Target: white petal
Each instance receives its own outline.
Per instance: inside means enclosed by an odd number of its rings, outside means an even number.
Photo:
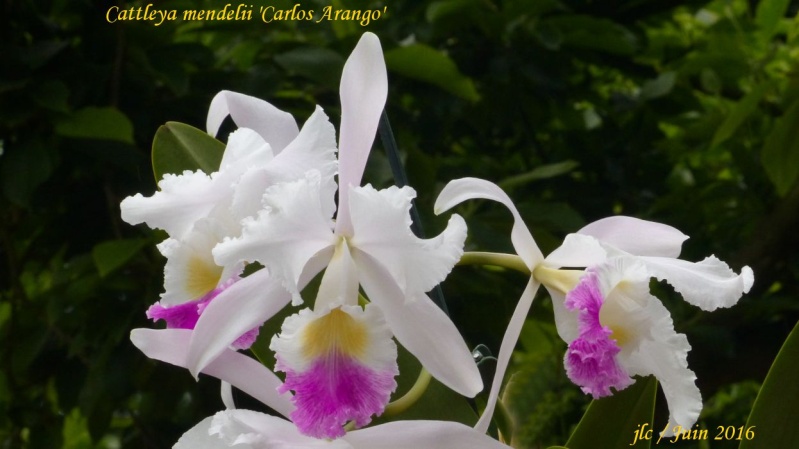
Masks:
[[[337,219],[336,232],[347,236],[351,230],[348,199],[349,186],[359,186],[369,153],[373,143],[381,114],[385,105],[388,90],[386,69],[380,42],[376,35],[366,32],[362,36],[343,68],[340,88],[341,114],[339,149],[339,215]]]
[[[265,101],[239,93],[228,91],[221,91],[213,99],[209,108],[206,127],[209,134],[215,136],[225,118],[230,115],[238,127],[249,128],[254,130],[270,144],[275,154],[279,153],[298,135],[298,128],[295,120],[290,114],[282,111]]]
[[[631,257],[615,258],[595,269],[599,275],[600,287],[605,295],[605,300],[600,311],[600,323],[613,331],[612,338],[616,339],[622,351],[617,355],[620,366],[631,376],[654,375],[660,383],[666,397],[670,414],[669,431],[677,424],[686,429],[691,429],[698,417],[702,407],[701,394],[695,384],[696,376],[688,367],[687,356],[690,346],[685,335],[675,333],[672,319],[668,311],[659,300],[649,293],[649,274],[641,261]]]
[[[221,380],[220,385],[220,394],[223,403],[227,409],[236,409],[234,397],[233,398],[232,385],[229,383]]]
[[[542,262],[544,258],[529,230],[525,225],[517,209],[506,193],[499,187],[491,182],[475,178],[462,178],[448,183],[444,188],[437,199],[434,208],[436,214],[440,214],[464,201],[471,199],[486,199],[499,202],[508,208],[514,219],[514,223],[511,233],[511,239],[516,252],[524,261],[528,268],[532,270],[534,266]]]
[[[231,446],[216,436],[212,436],[209,431],[214,417],[207,417],[181,436],[181,437],[173,447],[173,449],[229,449]],[[249,449],[243,447],[240,449]]]
[[[578,234],[589,235],[594,237],[607,244],[634,255],[648,256],[676,257],[680,255],[682,242],[690,238],[673,227],[663,224],[625,216],[614,216],[601,219],[587,225],[578,231]]]
[[[564,342],[569,343],[576,339],[579,335],[578,313],[566,309],[565,304],[565,294],[557,289],[546,287],[551,298],[554,314],[554,318],[557,330],[560,337]]]
[[[497,366],[487,403],[483,413],[474,427],[477,432],[483,434],[488,430],[507,368],[533,300],[540,284],[531,277],[517,304],[503,338],[497,360]]]
[[[265,163],[273,159],[274,155],[270,146],[258,133],[251,129],[247,128],[240,128],[229,135],[226,147],[220,165],[220,171],[224,171],[232,166],[243,165],[242,167],[237,169],[239,175],[245,170],[248,162],[251,164],[256,162]],[[240,163],[246,161],[244,165]]]
[[[466,237],[466,224],[460,216],[454,215],[450,218],[447,228],[435,238],[421,240],[412,233],[410,212],[411,202],[415,195],[415,191],[409,187],[398,188],[394,187],[378,191],[368,185],[363,187],[352,188],[350,194],[350,209],[354,232],[350,242],[352,246],[378,260],[390,273],[402,291],[411,296],[429,291],[436,285],[443,281],[463,254],[463,247]]]
[[[257,361],[237,352],[226,349],[202,371],[206,374],[218,378],[231,384],[285,416],[289,415],[294,407],[288,394],[278,394],[277,389],[282,383],[279,378]],[[192,331],[187,329],[134,329],[131,333],[131,340],[147,357],[181,367],[187,368],[186,358]]]
[[[446,421],[434,421],[411,420],[392,422],[350,432],[342,438],[351,443],[355,449],[406,449],[410,448],[431,449],[509,449],[509,447],[469,427],[459,423]]]
[[[298,136],[277,156],[268,163],[248,170],[241,178],[237,186],[233,201],[233,211],[240,219],[255,216],[262,207],[262,197],[269,187],[280,182],[288,182],[303,178],[310,169],[320,171],[322,181],[325,185],[323,192],[326,196],[322,202],[325,216],[332,217],[335,211],[335,194],[336,188],[334,176],[337,171],[335,130],[320,106],[315,111],[304,125]]]
[[[357,270],[352,259],[346,240],[341,238],[336,246],[335,251],[323,275],[314,305],[314,310],[322,310],[332,308],[341,305],[358,305],[358,281]]]
[[[149,227],[165,230],[170,236],[178,238],[188,231],[196,221],[208,215],[217,202],[223,201],[229,192],[224,189],[219,189],[212,181],[210,176],[199,170],[194,172],[186,171],[179,175],[167,174],[158,184],[160,190],[155,192],[151,197],[145,197],[140,194],[125,198],[120,205],[122,219],[130,224],[146,223]]]
[[[387,322],[398,341],[421,362],[431,375],[453,390],[465,396],[474,397],[483,387],[479,372],[471,354],[462,337],[448,316],[425,295],[421,294],[407,299],[385,267],[373,257],[354,248],[352,254],[358,270],[360,282],[369,299],[383,311]]]
[[[333,440],[317,439],[300,434],[295,426],[290,422],[280,418],[248,410],[227,410],[216,414],[208,428],[209,433],[237,449],[244,444],[243,448],[266,449],[316,448],[321,447],[333,449],[352,449],[352,445],[341,439]]]
[[[223,265],[238,261],[258,261],[267,267],[284,285],[292,295],[294,304],[298,304],[302,301],[297,284],[308,261],[318,253],[336,244],[330,217],[324,215],[320,197],[320,180],[317,172],[309,172],[308,177],[294,182],[279,184],[270,188],[264,196],[263,200],[267,209],[259,213],[258,218],[245,220],[241,237],[224,241],[215,248],[213,252],[216,262]]]
[[[698,417],[702,407],[701,394],[695,383],[696,375],[688,368],[687,357],[690,346],[685,335],[676,333],[669,313],[656,298],[651,296],[645,312],[652,337],[639,342],[637,349],[627,357],[623,357],[624,353],[620,353],[620,363],[630,375],[654,375],[660,383],[666,398],[670,415],[667,436],[671,435],[671,431],[677,424],[684,429],[691,429]]]
[[[676,291],[680,293],[686,301],[707,311],[729,307],[737,303],[743,293],[748,292],[754,281],[753,271],[746,265],[738,276],[728,265],[714,256],[710,256],[700,262],[695,263],[676,259],[657,257],[643,257],[639,258],[646,266],[651,275],[672,285]]]
[[[590,236],[578,234],[568,234],[561,245],[547,256],[545,261],[547,265],[555,268],[566,267],[587,267],[601,263],[606,260],[608,256],[608,252],[600,243],[596,238]]]
[[[174,238],[180,238],[191,229],[197,221],[210,215],[215,211],[225,214],[233,198],[235,184],[246,171],[267,165],[273,158],[268,145],[251,129],[240,129],[231,134],[220,170],[208,175],[199,170],[194,172],[186,171],[179,175],[167,174],[158,182],[159,190],[147,199],[140,194],[124,199],[121,205],[122,219],[132,224],[146,222],[150,227],[164,229]]]
[[[187,359],[187,365],[194,377],[244,333],[259,326],[278,312],[290,301],[291,296],[276,279],[270,277],[267,270],[263,269],[236,282],[221,293],[204,309],[194,329]]]

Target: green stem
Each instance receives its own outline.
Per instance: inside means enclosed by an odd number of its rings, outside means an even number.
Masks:
[[[422,368],[415,383],[407,393],[398,399],[388,404],[385,408],[382,416],[388,417],[396,415],[406,410],[420,399],[428,387],[431,379],[431,376],[427,370]]]
[[[496,405],[495,413],[493,418],[499,432],[500,436],[505,442],[509,442],[512,438],[513,426],[513,420],[503,401],[498,399]]]
[[[511,269],[529,275],[531,274],[529,269],[519,255],[501,253],[481,252],[465,252],[461,258],[457,265],[488,265],[501,267]]]

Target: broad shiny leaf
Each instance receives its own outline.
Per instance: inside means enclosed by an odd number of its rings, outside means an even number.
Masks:
[[[644,424],[648,424],[648,429],[652,429],[657,382],[654,377],[650,376],[644,379],[638,378],[636,383],[626,389],[611,396],[593,401],[565,446],[571,449],[616,448],[631,447],[638,449],[650,448],[651,440],[644,438],[638,438],[636,444],[632,445],[636,430]],[[660,429],[653,429],[652,438],[656,439]]]
[[[152,148],[152,159],[153,169],[156,181],[161,180],[166,173],[179,174],[186,170],[195,171],[199,169],[208,174],[218,170],[225,147],[223,143],[204,132],[189,125],[177,122],[168,122],[157,129]]]
[[[799,414],[799,383],[796,379],[796,374],[799,370],[799,322],[786,340],[770,369],[758,395],[746,424],[744,432],[751,430],[751,440],[745,432],[738,449],[762,449],[795,447],[799,437],[799,428],[796,424],[796,418]]]

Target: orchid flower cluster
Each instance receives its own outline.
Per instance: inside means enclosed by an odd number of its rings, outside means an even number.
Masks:
[[[563,362],[569,378],[596,399],[631,386],[634,376],[654,375],[662,383],[673,423],[689,428],[697,420],[702,400],[686,360],[690,347],[684,335],[675,333],[669,312],[649,291],[649,278],[665,279],[690,303],[708,311],[733,305],[753,284],[753,274],[747,266],[738,275],[714,256],[696,264],[677,259],[685,235],[668,226],[627,217],[608,217],[567,236],[561,247],[544,258],[508,195],[489,181],[470,178],[449,182],[435,202],[439,214],[469,199],[484,198],[505,204],[515,219],[511,237],[517,255],[463,252],[468,229],[462,217],[452,214],[443,233],[426,240],[412,234],[410,212],[415,192],[411,187],[376,188],[360,183],[387,97],[387,74],[378,37],[365,32],[344,66],[340,87],[341,115],[339,135],[320,106],[299,129],[293,117],[260,99],[224,90],[211,101],[206,129],[213,137],[229,115],[239,128],[229,135],[218,171],[209,174],[199,170],[165,175],[152,196],[134,195],[121,202],[122,217],[126,222],[164,230],[170,236],[157,247],[166,258],[163,295],[147,311],[148,318],[166,322],[166,329],[134,329],[130,340],[149,357],[221,379],[224,410],[196,425],[179,440],[175,448],[280,447],[392,448],[396,447],[485,448],[508,446],[486,435],[510,357],[538,287],[542,284],[551,295],[558,333],[569,346]],[[454,323],[426,294],[445,279],[458,261],[519,268],[530,276],[504,337],[486,408],[474,427],[446,421],[396,421],[369,427],[372,418],[383,413],[397,387],[397,343],[407,349],[433,377],[462,396],[473,397],[484,388],[474,358]],[[277,359],[273,371],[244,353],[258,337],[260,327],[289,304],[303,307],[285,320],[269,346]],[[231,385],[256,398],[283,417],[234,408]],[[314,299],[309,297],[304,288],[320,274],[322,278]],[[263,266],[245,276],[245,266]]]

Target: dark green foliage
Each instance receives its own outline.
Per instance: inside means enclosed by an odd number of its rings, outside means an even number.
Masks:
[[[120,222],[118,203],[129,194],[154,192],[150,149],[158,128],[172,120],[202,129],[211,97],[224,88],[261,97],[305,120],[318,102],[338,124],[338,81],[343,62],[364,29],[380,35],[390,70],[389,116],[429,235],[442,228],[446,220],[431,213],[437,191],[450,179],[473,175],[501,183],[512,196],[545,253],[553,249],[564,235],[599,217],[621,213],[665,222],[690,235],[682,256],[693,261],[714,253],[737,269],[751,264],[757,277],[753,291],[731,310],[708,314],[681,302],[668,286],[653,285],[693,347],[689,359],[704,397],[720,401],[734,383],[762,382],[782,342],[799,317],[799,171],[796,119],[799,99],[797,2],[725,0],[606,2],[519,0],[366,1],[373,8],[388,7],[388,15],[364,28],[353,22],[166,22],[158,27],[145,22],[105,23],[106,1],[22,0],[0,2],[0,191],[0,448],[168,448],[187,428],[220,408],[217,383],[203,378],[197,385],[185,371],[146,360],[127,340],[130,329],[149,325],[143,313],[161,292],[163,260],[153,246],[164,236]],[[554,346],[545,362],[523,341],[510,372],[519,371],[507,389],[520,448],[563,444],[579,418],[584,396],[561,377],[562,347]],[[458,267],[444,286],[452,316],[472,347],[482,342],[495,352],[525,280],[513,273]],[[474,201],[458,209],[470,225],[469,248],[509,251],[510,216],[500,206]],[[748,409],[734,405],[703,415],[703,425],[745,425]],[[374,151],[365,180],[381,186],[391,182],[385,159]],[[163,0],[159,8],[218,8],[212,0]],[[549,323],[552,311],[545,298],[536,299],[530,323]],[[365,8],[364,2],[336,1],[336,5]],[[665,411],[658,407],[655,422],[665,422]],[[269,2],[290,9],[292,2]],[[315,0],[314,9],[330,3]]]

